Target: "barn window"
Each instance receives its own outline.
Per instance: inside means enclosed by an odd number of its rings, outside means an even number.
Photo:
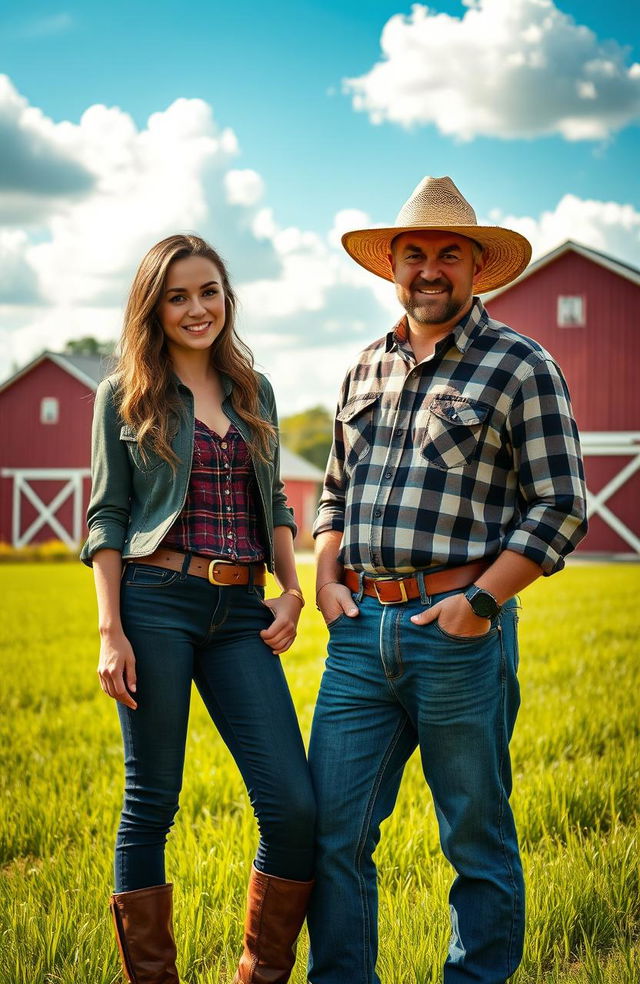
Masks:
[[[53,397],[46,397],[41,400],[40,417],[41,424],[55,424],[58,422],[59,414],[59,402],[57,398]]]
[[[586,325],[586,309],[585,298],[582,296],[558,296],[557,315],[557,322],[559,327],[580,326]]]

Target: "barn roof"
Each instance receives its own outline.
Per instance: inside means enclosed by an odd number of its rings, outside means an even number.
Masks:
[[[0,385],[0,392],[12,385],[46,359],[49,359],[90,388],[95,391],[99,382],[111,371],[112,357],[75,355],[45,351],[34,359]]]
[[[310,462],[290,450],[281,443],[280,450],[280,469],[283,479],[319,482],[323,481],[324,477],[323,472]]]
[[[484,301],[488,301],[506,292],[563,255],[569,252],[574,252],[640,286],[640,270],[613,257],[572,240],[567,240],[559,246],[532,263],[514,282],[482,296]]]

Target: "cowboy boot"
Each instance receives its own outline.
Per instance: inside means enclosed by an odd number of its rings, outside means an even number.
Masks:
[[[180,984],[176,966],[176,949],[172,926],[172,883],[112,895],[110,904],[124,975],[129,984]]]
[[[283,984],[288,981],[295,962],[296,941],[305,918],[309,898],[314,882],[310,881],[303,882],[284,879],[262,873],[252,866],[249,884],[244,935],[244,950],[232,984]]]

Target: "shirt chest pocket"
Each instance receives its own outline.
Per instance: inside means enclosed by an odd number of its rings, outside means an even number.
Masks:
[[[445,396],[433,398],[430,404],[426,428],[422,440],[421,452],[430,463],[444,470],[462,467],[477,457],[481,448],[491,408],[485,405],[455,397]]]
[[[159,455],[151,451],[146,451],[144,456],[140,448],[134,431],[127,425],[122,425],[120,432],[120,439],[125,445],[131,460],[135,467],[139,470],[146,473],[152,472],[162,464],[163,460]]]
[[[349,400],[337,415],[337,419],[341,422],[344,447],[344,457],[345,463],[349,470],[353,469],[358,462],[364,459],[369,455],[373,441],[373,419],[374,407],[378,399],[378,394],[369,393],[356,396]]]

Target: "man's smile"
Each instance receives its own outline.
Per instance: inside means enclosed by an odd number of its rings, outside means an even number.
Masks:
[[[414,285],[412,289],[414,294],[428,296],[438,296],[450,293],[450,285],[444,284],[422,284]]]

